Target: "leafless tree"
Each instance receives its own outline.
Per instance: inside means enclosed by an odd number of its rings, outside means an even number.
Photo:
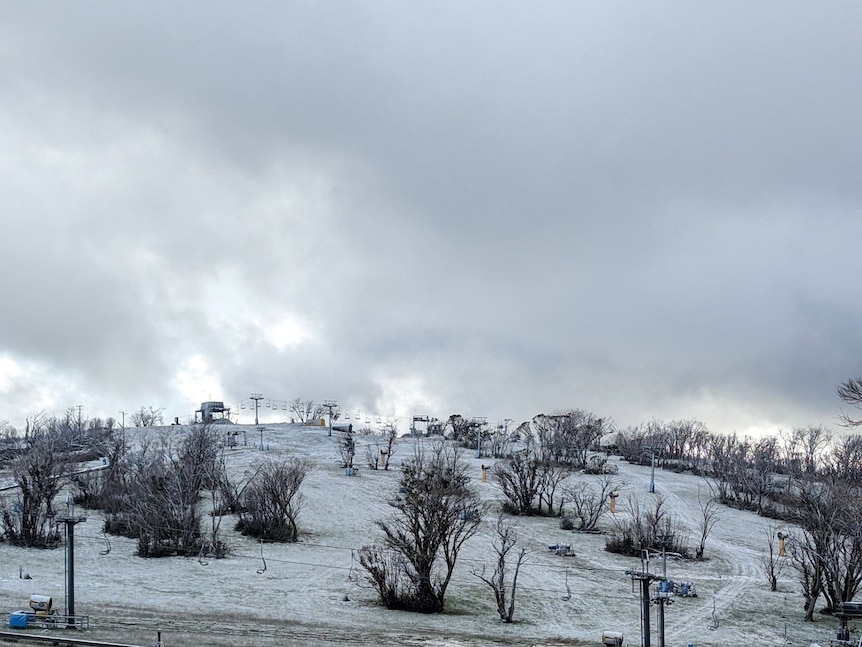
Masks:
[[[7,497],[0,504],[0,518],[3,528],[3,536],[12,544],[29,547],[51,547],[59,539],[50,522],[55,498],[63,486],[63,463],[61,451],[62,445],[54,431],[40,426],[28,435],[27,447],[10,462],[10,469],[19,494],[17,501]]]
[[[295,413],[300,423],[305,424],[312,420],[322,418],[326,409],[323,404],[317,404],[312,400],[305,401],[300,398],[296,398],[289,403],[290,412]]]
[[[838,479],[857,485],[862,485],[862,436],[855,434],[849,434],[842,437],[833,448],[827,460],[826,472]]]
[[[562,508],[555,510],[554,505],[555,493],[560,484],[564,482],[571,474],[571,470],[568,465],[552,464],[545,464],[542,467],[538,512],[542,512],[543,501],[547,509],[547,515],[552,516],[560,514]]]
[[[699,543],[695,553],[695,559],[700,560],[704,559],[704,554],[706,542],[709,535],[721,515],[721,511],[718,502],[714,496],[705,496],[703,492],[699,490],[698,497],[698,504],[700,512],[697,529],[699,533]]]
[[[495,539],[493,543],[493,548],[496,558],[492,575],[486,575],[486,566],[483,562],[481,567],[473,567],[470,572],[488,585],[493,591],[498,613],[502,622],[510,624],[513,620],[519,571],[527,556],[527,548],[523,546],[517,547],[517,535],[509,524],[504,520],[502,516],[498,516],[495,527]]]
[[[572,529],[584,532],[592,531],[596,528],[601,515],[608,509],[610,495],[620,487],[620,482],[609,475],[605,475],[597,479],[584,480],[566,486],[563,491],[564,500],[571,508]]]
[[[671,422],[662,424],[664,445],[666,449],[661,458],[663,468],[678,471],[696,468],[699,463],[698,449],[700,440],[707,430],[703,423],[694,419],[672,420]]]
[[[382,466],[384,470],[388,470],[390,465],[391,460],[396,450],[396,443],[399,432],[397,423],[391,422],[383,425],[381,433],[384,447],[380,451]]]
[[[0,438],[5,439],[12,439],[17,437],[17,431],[15,427],[5,420],[0,420]]]
[[[156,408],[151,406],[147,407],[142,406],[141,408],[131,414],[130,420],[133,426],[140,427],[150,427],[163,424],[163,416],[164,408],[160,407]]]
[[[457,558],[464,543],[477,532],[484,510],[480,499],[470,488],[466,465],[461,461],[459,452],[442,440],[429,446],[419,446],[413,459],[402,464],[401,492],[388,501],[395,513],[387,520],[378,520],[376,524],[383,534],[382,545],[365,547],[360,550],[359,562],[366,573],[366,578],[387,608],[436,613],[444,611],[444,598],[453,573]]]
[[[303,506],[304,499],[299,489],[310,470],[310,464],[301,458],[263,460],[255,466],[255,475],[246,487],[243,496],[243,503],[236,529],[244,534],[270,541],[295,542],[298,536],[298,516]]]
[[[389,469],[390,461],[396,450],[396,441],[398,437],[398,430],[397,423],[387,422],[382,425],[380,432],[367,434],[373,439],[365,445],[366,455],[366,461],[370,469],[376,470],[382,468],[384,471]]]
[[[262,463],[258,462],[250,469],[245,471],[242,477],[235,479],[230,477],[226,469],[220,470],[219,491],[219,500],[221,504],[220,514],[239,514],[243,509],[243,497],[246,489],[256,476]]]
[[[340,465],[342,468],[353,467],[353,462],[355,455],[356,447],[353,434],[349,432],[340,432],[340,435],[338,439],[338,449],[340,460]]]
[[[642,550],[657,551],[663,549],[684,555],[688,555],[687,531],[681,523],[674,519],[666,507],[664,496],[657,495],[651,500],[652,506],[645,506],[638,498],[630,497],[622,512],[613,518],[613,527],[606,537],[606,551],[635,556],[640,556]]]
[[[852,378],[838,386],[837,391],[839,397],[843,402],[852,406],[858,409],[862,407],[862,378]],[[842,410],[840,418],[844,426],[852,428],[862,426],[862,419],[854,417]]]
[[[129,532],[138,539],[138,554],[143,557],[159,557],[169,555],[196,555],[207,545],[201,530],[202,511],[199,503],[201,491],[217,489],[220,478],[219,471],[220,437],[209,424],[193,425],[186,435],[175,445],[167,435],[161,436],[156,443],[144,443],[136,454],[129,457],[130,464],[127,489],[123,496],[121,517],[126,520]]]
[[[118,511],[118,499],[122,494],[126,486],[129,469],[127,457],[127,445],[125,433],[112,429],[100,440],[96,448],[100,456],[104,457],[107,464],[105,468],[98,471],[93,471],[76,473],[72,470],[69,476],[69,481],[78,489],[75,498],[76,503],[91,509],[100,509],[110,513]]]
[[[814,474],[822,467],[826,451],[830,444],[831,434],[822,426],[811,425],[804,428],[796,428],[789,432],[779,431],[779,438],[781,442],[780,457],[786,472],[793,475]]]
[[[511,419],[507,419],[489,431],[489,452],[492,457],[497,458],[505,458],[510,455],[512,446],[521,437],[516,429],[510,428]]]
[[[532,455],[528,449],[515,453],[510,460],[495,463],[492,470],[493,475],[506,499],[504,507],[513,514],[524,515],[536,514],[534,503],[538,497],[543,485],[544,463],[538,458]]]
[[[799,527],[788,543],[792,565],[799,575],[805,599],[805,620],[812,620],[818,597],[824,594],[828,609],[837,609],[842,602],[852,600],[862,584],[862,528],[858,522],[862,512],[862,493],[858,485],[831,476],[818,481],[809,480],[798,485],[798,493],[793,520]]]

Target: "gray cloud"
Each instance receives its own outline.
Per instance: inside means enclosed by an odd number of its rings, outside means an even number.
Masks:
[[[0,415],[18,424],[37,407],[61,409],[83,401],[95,416],[152,403],[180,415],[208,396],[236,402],[254,389],[282,401],[301,395],[381,412],[480,415],[521,419],[553,408],[584,407],[628,425],[652,417],[696,416],[726,431],[832,421],[838,408],[833,387],[860,370],[859,305],[849,284],[860,232],[860,163],[858,5],[769,2],[747,7],[620,3],[450,3],[259,3],[239,10],[230,3],[145,4],[10,5],[0,33],[0,164],[6,234],[0,241],[4,317],[0,355],[27,369],[0,391]]]

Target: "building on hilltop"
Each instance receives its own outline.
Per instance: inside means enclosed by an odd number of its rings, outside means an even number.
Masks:
[[[200,414],[200,421],[204,423],[230,423],[229,414],[230,416],[230,407],[225,407],[223,402],[219,401],[201,402],[201,407],[195,411],[195,422],[198,422],[198,414]]]

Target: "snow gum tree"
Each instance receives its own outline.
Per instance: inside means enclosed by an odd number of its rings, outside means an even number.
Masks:
[[[859,518],[862,513],[862,493],[859,486],[833,477],[818,481],[807,481],[800,484],[793,520],[800,528],[792,534],[788,546],[792,566],[797,572],[805,600],[805,620],[811,621],[820,595],[825,596],[828,610],[838,609],[841,603],[852,600],[862,584],[862,529],[859,524]]]
[[[126,533],[138,539],[138,554],[143,557],[158,557],[172,555],[193,555],[201,553],[208,545],[201,532],[202,511],[199,502],[202,490],[214,488],[219,481],[220,451],[218,434],[208,425],[193,425],[178,443],[174,444],[164,435],[157,444],[143,443],[138,452],[129,458],[129,474],[117,517],[125,520]]]
[[[570,484],[564,489],[565,500],[571,510],[565,518],[571,522],[571,528],[576,531],[586,532],[595,530],[602,515],[609,507],[610,495],[621,487],[620,482],[609,475],[605,475],[599,478]]]
[[[3,528],[3,536],[15,545],[30,547],[51,547],[59,539],[50,522],[53,512],[53,501],[63,486],[62,476],[64,465],[61,452],[62,447],[55,429],[45,427],[28,434],[26,448],[10,461],[9,467],[19,492],[17,500],[5,499],[0,506],[0,518]]]
[[[510,624],[513,620],[518,576],[527,554],[527,548],[523,546],[517,547],[517,535],[503,517],[499,515],[495,527],[495,540],[493,546],[495,557],[494,570],[489,576],[486,572],[486,565],[472,568],[471,573],[489,586],[493,591],[498,613],[502,622]]]
[[[280,460],[265,460],[256,464],[254,476],[250,479],[244,490],[236,529],[244,534],[270,541],[291,542],[297,541],[298,533],[297,519],[304,502],[299,489],[310,470],[310,466],[306,461],[294,457]]]
[[[454,570],[457,558],[464,543],[477,532],[484,510],[480,500],[470,487],[470,478],[457,450],[442,440],[433,444],[418,446],[414,458],[402,465],[399,493],[388,501],[394,513],[389,519],[375,521],[383,536],[380,545],[363,547],[359,554],[359,562],[366,574],[366,580],[376,590],[386,608],[432,613],[444,611],[444,598]]]
[[[289,403],[289,410],[296,415],[300,423],[305,424],[312,420],[323,417],[326,408],[321,404],[317,404],[312,400],[305,401],[300,398],[296,398]]]

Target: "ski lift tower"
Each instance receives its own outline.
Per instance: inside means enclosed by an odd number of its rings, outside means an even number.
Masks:
[[[337,402],[334,400],[325,400],[323,406],[328,412],[328,423],[329,421],[328,430],[328,436],[332,436],[333,409],[337,408]]]
[[[626,575],[630,576],[632,582],[637,581],[641,582],[641,625],[642,647],[651,647],[650,622],[650,605],[654,603],[659,605],[660,636],[660,647],[665,647],[664,636],[664,605],[672,603],[667,592],[659,591],[653,600],[650,594],[650,585],[654,581],[666,582],[665,578],[649,572],[649,552],[645,550],[642,559],[642,571],[627,570]]]
[[[254,400],[255,416],[255,426],[259,425],[258,413],[259,407],[259,401],[263,399],[262,394],[258,393],[253,393],[249,396],[251,400]]]
[[[662,445],[658,444],[645,445],[643,448],[651,454],[651,476],[649,486],[649,493],[655,493],[655,463],[656,453],[660,453],[664,449]]]
[[[66,563],[67,567],[66,576],[66,586],[67,590],[66,601],[66,613],[68,626],[72,627],[76,626],[75,618],[74,571],[74,528],[76,524],[87,521],[86,515],[79,514],[75,511],[73,502],[70,494],[66,503],[66,511],[55,514],[55,522],[65,524],[66,528]]]

